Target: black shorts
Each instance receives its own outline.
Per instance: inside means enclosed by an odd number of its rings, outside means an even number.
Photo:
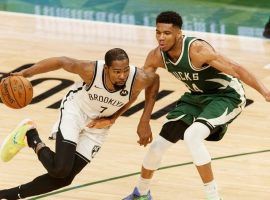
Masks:
[[[184,134],[189,125],[184,122],[180,119],[181,120],[173,121],[169,121],[163,125],[163,126],[159,135],[166,139],[167,140],[173,143],[175,143],[181,139],[182,141],[184,138]],[[206,122],[202,121],[203,120],[198,120],[199,122],[204,124],[209,128],[211,132],[210,135],[204,140],[211,141],[218,141],[222,139],[227,129],[227,125],[218,126],[214,128],[209,127]]]

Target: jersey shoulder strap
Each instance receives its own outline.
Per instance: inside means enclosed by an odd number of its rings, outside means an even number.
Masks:
[[[126,82],[126,85],[125,90],[128,90],[129,92],[129,100],[131,97],[132,91],[135,80],[137,73],[137,67],[136,67],[132,65],[130,65],[130,71],[129,76]]]

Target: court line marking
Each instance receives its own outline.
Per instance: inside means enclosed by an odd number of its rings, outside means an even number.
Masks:
[[[28,199],[30,200],[34,200],[39,199],[61,193],[68,191],[77,189],[88,186],[97,184],[111,181],[128,177],[141,174],[139,173],[141,172],[137,172],[133,173],[127,174],[124,175],[110,178],[92,182],[76,186],[70,187],[53,192],[42,195],[32,198]],[[231,155],[212,158],[212,160],[217,160],[229,158],[242,156],[256,154],[270,152],[270,149],[266,150],[264,150],[251,152],[245,153],[235,154]],[[193,164],[193,162],[188,162],[184,163],[178,164],[173,165],[165,166],[158,169],[159,171],[171,168],[178,167],[182,166],[189,165]]]

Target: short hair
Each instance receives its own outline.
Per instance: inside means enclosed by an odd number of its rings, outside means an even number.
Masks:
[[[165,12],[161,12],[157,17],[156,20],[156,24],[159,23],[173,24],[175,26],[179,27],[180,29],[182,28],[182,24],[183,24],[182,18],[177,12],[171,11],[163,11]]]
[[[123,49],[119,48],[113,48],[106,52],[105,57],[105,63],[107,66],[111,66],[113,61],[118,60],[123,60],[127,59],[129,62],[129,58],[127,54]]]

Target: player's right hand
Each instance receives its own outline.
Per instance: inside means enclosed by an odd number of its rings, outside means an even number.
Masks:
[[[137,141],[140,145],[141,146],[143,145],[144,147],[148,145],[147,144],[151,143],[153,139],[152,134],[151,128],[149,122],[147,121],[140,121],[137,128],[137,133],[139,137],[139,140]]]
[[[86,126],[89,128],[95,128],[100,129],[107,128],[113,125],[114,121],[115,120],[113,120],[109,117],[104,117],[102,118],[94,119]]]

